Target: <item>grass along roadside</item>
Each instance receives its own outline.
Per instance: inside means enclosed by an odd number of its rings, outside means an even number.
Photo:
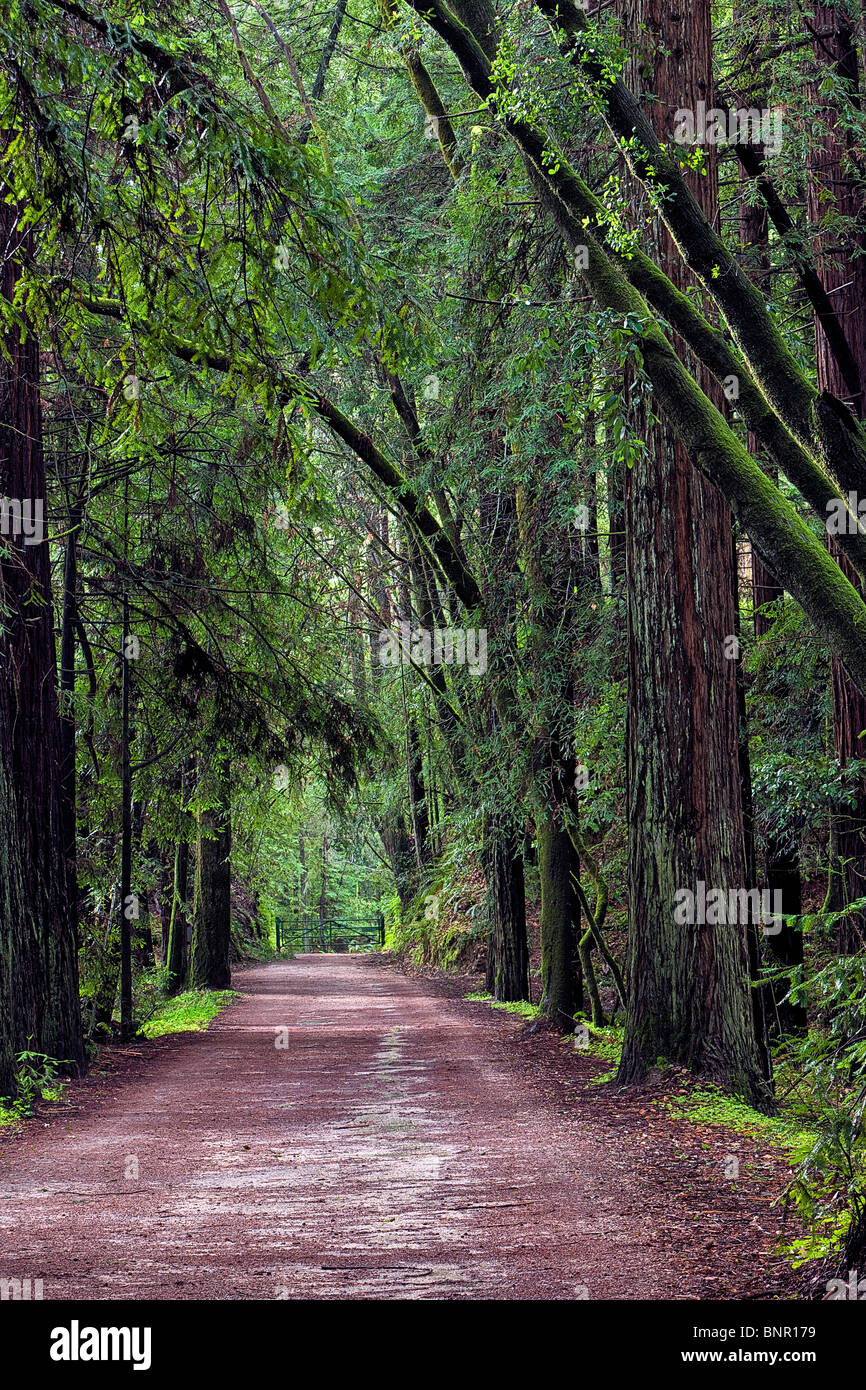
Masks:
[[[39,1102],[56,1103],[62,1101],[66,1083],[60,1075],[62,1063],[41,1053],[29,1051],[17,1055],[17,1075],[18,1093],[15,1099],[0,1096],[0,1129],[18,1129],[25,1119],[33,1114]],[[162,1001],[139,1030],[139,1036],[154,1038],[173,1033],[204,1030],[213,1019],[239,995],[236,990],[189,990]]]
[[[533,1019],[538,1017],[540,1013],[540,1007],[525,1001],[517,1001],[507,1002],[494,1000],[491,994],[483,992],[475,992],[463,996],[467,1002],[482,1002],[488,1004],[491,1008],[517,1015],[526,1019]]]
[[[166,999],[159,1005],[153,1014],[140,1028],[140,1033],[147,1038],[154,1038],[173,1033],[204,1030],[212,1020],[240,994],[237,990],[189,990]]]
[[[843,1214],[820,1212],[819,1194],[824,1187],[833,1188],[828,1176],[810,1167],[809,1160],[820,1144],[822,1127],[817,1116],[806,1117],[784,1102],[778,1115],[769,1116],[752,1108],[745,1100],[726,1094],[710,1084],[700,1084],[680,1068],[659,1057],[656,1071],[665,1078],[665,1094],[649,1099],[649,1105],[662,1111],[671,1120],[684,1121],[698,1130],[702,1127],[724,1130],[772,1148],[782,1157],[790,1172],[789,1198],[805,1222],[806,1234],[792,1236],[781,1245],[779,1252],[796,1268],[812,1260],[823,1258],[838,1242],[847,1222]],[[625,1030],[615,1026],[597,1027],[577,1015],[575,1031],[570,1041],[576,1053],[612,1064],[589,1082],[586,1091],[615,1079]],[[539,1008],[524,1001],[509,1003],[496,1001],[487,992],[475,992],[463,996],[469,1003],[478,1003],[529,1019],[539,1017]],[[804,1170],[809,1172],[810,1184],[803,1182]]]

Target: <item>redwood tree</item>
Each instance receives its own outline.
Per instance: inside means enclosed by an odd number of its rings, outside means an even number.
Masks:
[[[0,909],[0,1095],[14,1093],[14,1054],[27,1049],[43,1051],[75,1071],[84,1067],[84,1052],[79,1005],[74,885],[67,860],[61,799],[61,740],[47,535],[37,521],[41,509],[44,524],[46,488],[42,435],[39,345],[27,322],[11,307],[26,258],[32,253],[32,238],[22,227],[22,209],[6,199],[9,189],[0,187],[0,282],[4,327],[0,373],[0,494],[26,509],[37,523],[32,535],[4,534],[0,551]]]
[[[676,924],[673,912],[676,892],[704,883],[725,888],[748,887],[739,760],[735,592],[730,511],[720,492],[693,467],[683,446],[663,424],[648,424],[642,432],[645,444],[628,476],[626,521],[629,661],[627,768],[629,855],[628,1017],[619,1077],[624,1083],[642,1078],[659,1056],[678,1061],[760,1101],[766,1097],[766,1065],[755,1028],[745,925]],[[633,86],[655,97],[649,111],[659,140],[670,139],[674,110],[713,102],[710,6],[706,0],[675,12],[650,0],[641,0],[629,11],[635,68]],[[681,290],[688,275],[666,230],[655,229],[657,263]],[[717,215],[716,163],[710,146],[707,177],[692,177],[692,189],[711,223]]]
[[[816,320],[817,385],[845,402],[860,419],[865,418],[863,387],[866,382],[866,228],[859,147],[833,96],[825,103],[823,135],[810,142],[808,200],[810,220],[820,228],[818,268],[850,350],[859,386],[844,374],[821,322]],[[837,910],[866,895],[866,776],[859,776],[853,788],[853,804],[841,806],[834,817],[831,832],[831,859],[827,908]],[[825,73],[829,64],[850,104],[860,106],[860,63],[851,6],[817,6],[814,16],[816,62],[820,72]],[[834,655],[831,660],[834,747],[840,764],[866,759],[866,699]],[[860,911],[841,923],[839,948],[851,952],[866,943],[866,912]],[[857,574],[830,537],[827,542],[846,576],[863,592]],[[818,89],[811,94],[817,106],[824,101]]]

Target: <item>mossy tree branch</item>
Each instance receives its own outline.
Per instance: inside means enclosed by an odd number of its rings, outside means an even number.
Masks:
[[[866,691],[866,605],[827,551],[792,506],[751,457],[718,410],[693,380],[650,312],[647,304],[588,227],[584,234],[588,263],[581,273],[600,306],[640,321],[644,324],[641,345],[646,373],[669,423],[686,448],[694,465],[721,490],[754,546],[780,583],[795,597],[861,689]],[[496,103],[490,64],[476,38],[437,0],[408,0],[411,5],[451,47],[473,89],[483,99]],[[559,178],[557,166],[566,164],[543,133],[529,123],[505,117],[503,123],[529,163],[546,183],[565,216],[556,218],[561,231],[571,213],[567,188]],[[810,389],[793,363],[800,386]],[[754,289],[737,268],[752,297]],[[754,365],[747,349],[743,352],[750,366]],[[781,381],[788,380],[782,361]]]
[[[632,173],[647,187],[657,206],[659,215],[690,269],[701,280],[719,308],[769,404],[807,449],[817,437],[825,458],[833,460],[833,471],[845,490],[854,489],[866,495],[866,440],[853,417],[840,403],[832,404],[811,385],[789,350],[760,293],[708,221],[688,185],[679,164],[660,143],[639,101],[618,77],[613,81],[592,39],[593,25],[572,0],[535,0],[563,54],[582,76],[598,103],[602,117],[617,140]]]
[[[404,516],[467,611],[477,608],[481,601],[480,589],[464,560],[456,551],[441,523],[416,495],[412,483],[375,443],[372,438],[343,413],[303,372],[244,360],[185,341],[169,330],[160,334],[159,345],[180,360],[226,374],[241,367],[260,373],[270,373],[282,403],[306,403],[370,470],[386,489],[391,500]],[[80,304],[89,312],[121,320],[124,316],[120,301],[79,296]]]

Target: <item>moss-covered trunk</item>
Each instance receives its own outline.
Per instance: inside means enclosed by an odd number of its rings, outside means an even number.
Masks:
[[[741,781],[735,595],[730,511],[719,491],[695,470],[681,444],[663,425],[645,429],[646,449],[629,473],[627,493],[629,700],[627,739],[629,908],[628,1009],[620,1081],[640,1081],[660,1056],[679,1063],[763,1104],[767,1096],[764,1053],[756,1038],[746,924],[679,923],[674,916],[679,891],[699,892],[699,883],[725,890],[748,888]],[[660,124],[690,96],[711,101],[710,4],[661,17],[648,0],[634,9],[635,79],[658,97],[652,116]],[[667,274],[685,283],[676,248],[660,228],[657,249]],[[707,216],[715,216],[716,171],[711,160],[708,178],[696,180]]]
[[[862,231],[866,206],[861,176],[857,169],[859,154],[857,138],[837,110],[838,102],[815,89],[812,99],[826,124],[822,137],[813,143],[810,150],[808,211],[813,225],[820,228],[818,269],[824,288],[828,291],[850,351],[849,380],[852,370],[859,379],[859,391],[850,390],[823,325],[816,320],[817,386],[845,401],[859,418],[866,416],[864,389],[866,382],[866,240]],[[866,777],[860,776],[851,789],[853,799],[837,809],[832,828],[830,873],[826,906],[835,912],[866,895]],[[815,17],[816,58],[822,65],[831,64],[834,76],[858,107],[861,103],[860,60],[851,16],[844,6],[818,6]],[[866,699],[834,655],[832,661],[833,733],[835,753],[842,765],[866,757],[866,740],[861,736],[866,726]],[[837,930],[837,945],[842,952],[853,952],[866,946],[866,911],[861,910],[842,920]],[[827,543],[847,577],[863,593],[863,584],[830,537]]]
[[[845,412],[820,396],[799,368],[764,303],[732,259],[684,183],[677,163],[659,147],[645,116],[620,81],[611,83],[607,66],[596,60],[597,47],[574,42],[587,22],[582,10],[568,0],[535,0],[557,33],[563,25],[570,32],[562,47],[592,82],[612,129],[628,143],[629,157],[647,183],[660,182],[673,195],[659,204],[689,261],[721,308],[742,349],[732,353],[726,341],[642,252],[630,247],[628,255],[604,247],[610,217],[559,150],[551,162],[552,135],[526,121],[505,115],[502,122],[524,155],[528,175],[567,244],[585,254],[580,271],[597,302],[605,308],[643,320],[642,357],[660,408],[690,453],[694,465],[721,488],[762,557],[815,623],[860,689],[866,691],[866,604],[781,492],[768,480],[680,361],[642,297],[675,326],[721,381],[731,370],[739,379],[742,414],[772,446],[779,464],[825,520],[825,502],[836,486],[866,488],[866,436]],[[425,10],[421,0],[408,1],[450,45],[478,96],[496,102],[490,66],[477,42],[450,21],[445,9]],[[388,486],[401,486],[400,473],[320,394],[315,409]],[[431,545],[459,595],[471,606],[477,601],[471,578],[439,532]],[[866,572],[866,543],[856,530],[846,541]],[[433,533],[428,517],[419,515],[417,523]],[[224,360],[215,356],[207,359],[223,371]],[[833,465],[834,482],[825,470]]]

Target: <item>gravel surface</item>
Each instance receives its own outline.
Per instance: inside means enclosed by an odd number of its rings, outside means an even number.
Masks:
[[[784,1263],[771,1254],[782,1216],[769,1202],[781,1185],[781,1165],[748,1142],[667,1119],[642,1097],[623,1100],[587,1083],[600,1066],[553,1038],[527,1036],[518,1020],[454,996],[455,985],[405,976],[375,955],[318,955],[244,969],[237,978],[243,994],[202,1033],[181,1034],[108,1051],[106,1069],[68,1087],[67,1103],[47,1109],[0,1146],[0,1278],[42,1278],[45,1299],[599,1299],[792,1297]],[[737,1187],[722,1175],[732,1145],[746,1166]]]

